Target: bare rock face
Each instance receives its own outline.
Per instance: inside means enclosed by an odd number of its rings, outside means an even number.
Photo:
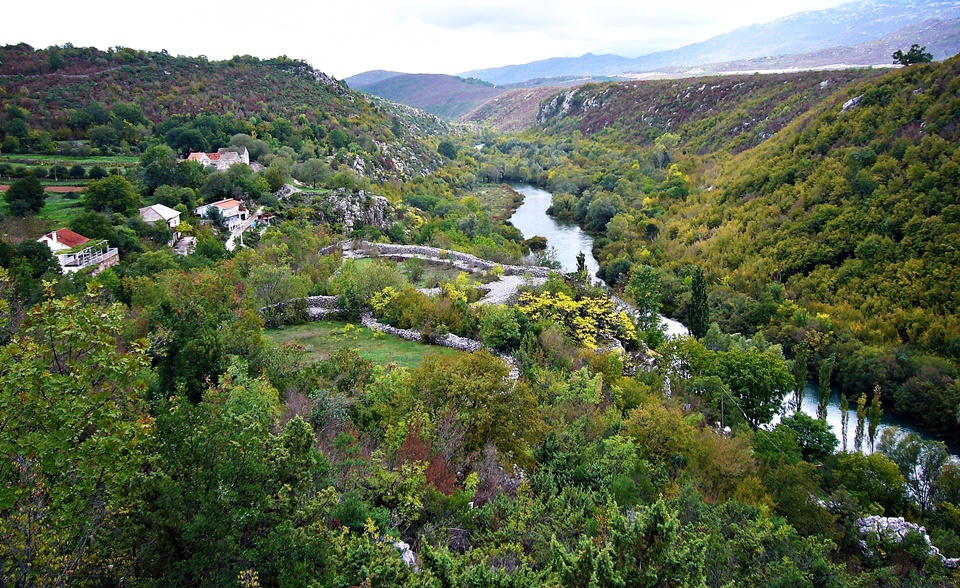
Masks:
[[[945,566],[951,569],[957,569],[960,565],[960,558],[947,558],[943,556],[937,547],[933,545],[924,527],[907,521],[901,517],[869,516],[859,520],[859,529],[862,536],[866,537],[873,533],[898,543],[902,542],[909,533],[917,533],[922,536],[929,547],[929,556],[942,558]],[[861,545],[865,550],[867,547],[866,542],[862,540]]]
[[[340,188],[322,198],[323,202],[319,209],[324,221],[341,226],[343,233],[347,234],[363,226],[373,226],[385,233],[394,222],[394,211],[389,202],[385,197],[368,194],[362,190],[355,192]]]

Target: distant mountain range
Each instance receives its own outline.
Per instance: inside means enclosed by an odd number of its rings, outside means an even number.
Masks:
[[[773,56],[682,67],[662,68],[653,72],[626,73],[622,75],[632,79],[656,79],[753,72],[770,73],[815,69],[838,69],[849,66],[869,66],[892,65],[892,54],[899,49],[904,49],[915,43],[922,44],[935,60],[943,60],[960,53],[960,18],[947,20],[929,20],[918,24],[910,25],[880,39],[852,46],[841,46],[800,54]]]
[[[555,58],[519,65],[469,71],[459,75],[480,79],[498,85],[522,83],[530,79],[566,76],[615,76],[627,73],[648,72],[663,68],[689,66],[813,52],[835,47],[857,45],[878,40],[907,26],[930,20],[948,20],[960,17],[960,1],[926,0],[905,0],[897,3],[873,0],[845,4],[831,9],[798,13],[768,23],[746,26],[701,42],[676,49],[649,54],[633,59],[615,55],[594,55],[589,53],[578,58]]]
[[[483,81],[440,74],[407,74],[377,70],[360,74],[343,80],[353,89],[361,91],[392,101],[416,107],[447,120],[453,120],[508,90]]]

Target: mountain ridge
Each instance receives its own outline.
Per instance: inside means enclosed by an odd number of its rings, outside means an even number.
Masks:
[[[551,58],[524,64],[467,71],[459,75],[480,78],[495,84],[520,83],[528,79],[569,75],[615,75],[631,72],[650,71],[667,67],[693,66],[708,63],[757,58],[769,55],[794,54],[820,50],[835,46],[854,45],[879,39],[903,27],[932,19],[943,20],[960,17],[960,2],[952,1],[920,0],[898,3],[867,0],[845,4],[826,10],[801,12],[769,22],[741,27],[706,40],[675,49],[647,54],[632,59],[616,55],[595,55],[588,53],[580,57]]]

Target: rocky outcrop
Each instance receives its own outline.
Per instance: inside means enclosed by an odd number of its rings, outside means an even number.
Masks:
[[[327,194],[318,197],[318,210],[323,221],[332,224],[339,224],[343,232],[347,234],[363,226],[373,226],[382,231],[386,232],[394,222],[394,212],[393,208],[385,197],[369,194],[362,190],[355,192],[341,188]]]
[[[907,521],[901,517],[869,516],[859,520],[859,529],[861,536],[865,538],[872,534],[878,535],[896,543],[901,543],[909,533],[916,533],[923,537],[929,548],[929,556],[941,558],[945,566],[951,569],[960,569],[960,558],[945,558],[937,547],[933,545],[924,527]],[[862,548],[866,550],[868,547],[866,541],[861,541]]]

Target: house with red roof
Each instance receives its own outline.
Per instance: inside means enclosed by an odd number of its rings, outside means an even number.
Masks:
[[[221,148],[217,152],[207,153],[200,152],[190,153],[187,158],[187,161],[196,161],[205,167],[213,166],[217,170],[222,171],[238,163],[250,164],[249,152],[244,146],[240,151],[230,150],[226,148]]]
[[[43,235],[37,241],[46,244],[57,259],[63,274],[69,274],[93,267],[93,276],[107,268],[119,263],[118,249],[109,247],[109,243],[105,240],[92,241],[88,238],[66,228],[62,228]]]

